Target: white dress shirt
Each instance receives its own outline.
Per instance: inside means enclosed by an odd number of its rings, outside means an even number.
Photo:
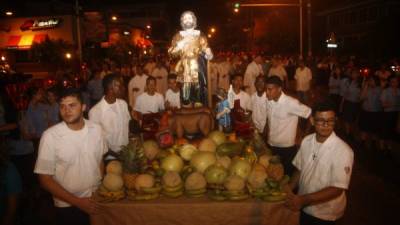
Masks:
[[[40,140],[39,151],[34,171],[37,174],[52,175],[54,180],[69,192],[78,197],[90,197],[97,188],[101,181],[101,175],[100,166],[103,155],[108,151],[101,127],[93,122],[85,120],[85,125],[80,131],[71,130],[63,121],[51,127],[44,132]],[[69,204],[53,196],[54,202],[56,207],[69,207]]]
[[[328,187],[335,187],[343,189],[348,189],[352,170],[354,155],[352,149],[333,132],[324,143],[319,143],[317,142],[315,133],[307,136],[303,140],[300,148],[293,161],[293,165],[300,171],[299,190],[299,195],[314,193]],[[305,207],[304,212],[320,219],[332,221],[339,219],[343,215],[346,205],[346,196],[344,192],[341,195],[329,201],[314,205]]]
[[[146,74],[144,74],[140,76],[138,75],[136,75],[129,81],[128,88],[129,105],[133,108],[135,104],[135,101],[138,96],[143,93],[146,85],[146,81],[148,77]],[[137,88],[140,90],[136,91],[133,91],[133,88]]]
[[[273,76],[277,76],[283,81],[287,80],[287,73],[283,65],[278,65],[280,66],[272,67],[270,69],[268,75],[268,77]]]
[[[257,92],[251,96],[252,114],[252,119],[253,123],[258,131],[261,133],[264,131],[265,123],[266,125],[267,115],[267,99],[265,91],[261,96],[258,96]]]
[[[169,101],[170,107],[179,108],[177,109],[181,108],[180,99],[180,91],[176,92],[170,89],[169,88],[165,94],[165,102]]]
[[[233,104],[235,100],[240,100],[240,107],[244,109],[244,110],[251,111],[252,109],[251,103],[251,99],[249,94],[243,91],[240,91],[237,95],[233,90]],[[232,103],[231,108],[231,110],[234,106]]]
[[[244,79],[243,84],[249,88],[247,89],[249,94],[253,94],[256,90],[254,84],[256,77],[260,75],[263,75],[263,72],[262,65],[258,64],[254,61],[252,61],[247,67],[244,75]]]
[[[103,129],[107,140],[108,146],[110,149],[116,152],[120,152],[121,146],[128,144],[129,140],[129,122],[131,118],[128,109],[128,107],[125,101],[120,99],[116,99],[116,102],[112,104],[107,103],[103,96],[101,101],[94,106],[89,112],[89,119],[94,122],[99,124]]]
[[[279,97],[278,101],[270,100],[272,101],[267,101],[267,118],[269,129],[269,135],[268,142],[271,146],[278,147],[291,147],[295,145],[295,141],[297,129],[298,121],[298,117],[308,118],[311,113],[311,109],[307,106],[301,103],[296,99],[286,95],[282,92],[281,96]]]
[[[146,92],[144,92],[137,98],[136,103],[134,107],[134,110],[143,114],[152,113],[157,113],[164,110],[164,99],[162,95],[156,92],[155,94],[151,96]]]
[[[304,67],[302,70],[300,67],[296,69],[296,72],[294,77],[296,81],[296,91],[301,91],[305,92],[310,90],[310,86],[312,78],[312,74],[310,69],[308,67]]]

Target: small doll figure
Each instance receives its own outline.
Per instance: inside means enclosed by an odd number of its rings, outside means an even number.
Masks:
[[[218,119],[218,127],[220,131],[228,132],[231,128],[230,108],[230,105],[228,100],[226,91],[222,88],[217,89],[217,96],[219,100],[219,101],[216,106],[216,112],[217,110],[216,116],[217,121]]]

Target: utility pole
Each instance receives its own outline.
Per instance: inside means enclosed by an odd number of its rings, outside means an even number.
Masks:
[[[308,39],[308,56],[312,56],[312,28],[311,23],[312,23],[311,6],[311,0],[308,0],[307,5],[307,21]]]
[[[79,0],[75,0],[75,10],[76,18],[77,36],[78,52],[79,62],[80,67],[82,64],[82,48],[81,37],[80,20],[80,11]]]
[[[299,18],[300,22],[299,29],[300,29],[299,34],[300,38],[299,39],[299,47],[300,57],[303,57],[303,48],[304,50],[303,45],[303,9],[302,2],[303,4],[302,0],[299,0],[299,14],[300,20]]]

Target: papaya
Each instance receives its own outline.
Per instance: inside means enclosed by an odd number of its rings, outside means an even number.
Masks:
[[[241,155],[242,152],[245,145],[242,143],[238,142],[238,143],[231,142],[228,142],[221,144],[217,147],[216,151],[219,157],[220,156],[228,156],[232,158],[233,157]]]

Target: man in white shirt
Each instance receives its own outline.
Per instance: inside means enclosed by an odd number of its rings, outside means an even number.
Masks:
[[[128,87],[128,91],[129,105],[133,110],[133,108],[135,104],[136,97],[143,93],[146,85],[146,81],[148,77],[143,71],[142,66],[138,65],[135,68],[135,75],[129,82]]]
[[[262,66],[263,60],[261,56],[259,55],[254,58],[254,59],[247,67],[244,76],[244,84],[246,92],[251,95],[252,94],[256,91],[254,84],[255,82],[256,77],[264,74]]]
[[[60,114],[63,121],[51,127],[44,132],[41,138],[38,156],[34,172],[38,175],[41,186],[52,194],[56,208],[56,217],[59,223],[57,224],[89,224],[89,216],[86,214],[96,214],[101,212],[102,208],[94,201],[91,198],[92,193],[96,190],[101,181],[102,175],[102,159],[107,150],[106,142],[103,136],[102,130],[100,126],[83,118],[84,106],[81,94],[78,89],[66,89],[60,98]]]
[[[268,77],[273,76],[278,76],[283,82],[283,87],[287,88],[288,86],[288,76],[281,59],[275,58],[276,59],[272,59],[272,66],[269,71],[268,73]]]
[[[243,76],[239,74],[235,74],[232,78],[232,89],[234,90],[229,93],[228,94],[228,99],[231,98],[234,100],[230,103],[231,105],[231,109],[232,109],[238,104],[242,110],[251,111],[252,107],[251,106],[251,102],[250,95],[244,91],[242,90],[243,86]],[[233,96],[229,96],[230,94]]]
[[[143,114],[154,113],[158,113],[163,111],[164,109],[164,100],[163,96],[159,93],[156,92],[156,79],[152,77],[148,77],[146,83],[146,91],[139,96],[138,97],[135,105],[134,108],[135,119],[140,120],[141,120]]]
[[[265,91],[265,83],[264,76],[258,76],[255,81],[256,92],[251,96],[252,116],[252,121],[255,127],[258,131],[259,133],[263,133],[265,128],[267,111],[267,99]]]
[[[107,140],[108,146],[113,152],[118,152],[121,150],[121,146],[126,146],[129,142],[129,122],[131,118],[130,115],[127,103],[121,99],[123,87],[122,81],[120,77],[114,74],[109,74],[104,77],[103,82],[103,86],[105,95],[89,112],[89,119],[94,122],[100,125],[103,129]]]
[[[168,78],[168,72],[166,68],[164,67],[160,61],[158,61],[155,68],[153,70],[151,74],[157,81],[157,92],[163,94],[166,92],[168,85],[167,76]]]
[[[225,89],[226,91],[229,89],[230,79],[230,73],[232,69],[232,67],[231,63],[228,59],[228,58],[222,56],[220,59],[220,60],[217,67],[218,71],[218,84],[216,89],[221,88]]]
[[[165,96],[165,109],[170,110],[174,110],[179,109],[181,108],[180,99],[180,89],[176,81],[177,77],[175,74],[172,74],[168,75],[168,83],[169,89],[166,91]]]
[[[303,60],[299,60],[299,66],[296,70],[294,78],[296,81],[296,89],[299,100],[303,103],[306,103],[311,84],[312,76],[311,70],[306,66]]]
[[[286,95],[282,90],[282,80],[276,76],[267,77],[266,83],[267,109],[267,113],[268,143],[271,147],[272,151],[280,156],[283,165],[286,173],[287,174],[291,175],[294,169],[291,163],[296,153],[296,149],[295,142],[299,117],[308,118],[311,113],[311,109],[307,106],[302,104],[296,99]]]
[[[296,211],[301,210],[300,225],[319,224],[334,224],[343,215],[346,205],[346,197],[345,193],[348,188],[351,176],[354,157],[352,149],[334,133],[334,126],[336,121],[335,108],[335,104],[328,102],[321,102],[316,105],[313,111],[313,115],[310,120],[315,129],[315,133],[305,137],[301,144],[301,146],[293,161],[293,165],[297,168],[292,177],[287,190],[289,194],[285,204],[291,209]],[[291,191],[297,187],[299,188],[296,196]]]

